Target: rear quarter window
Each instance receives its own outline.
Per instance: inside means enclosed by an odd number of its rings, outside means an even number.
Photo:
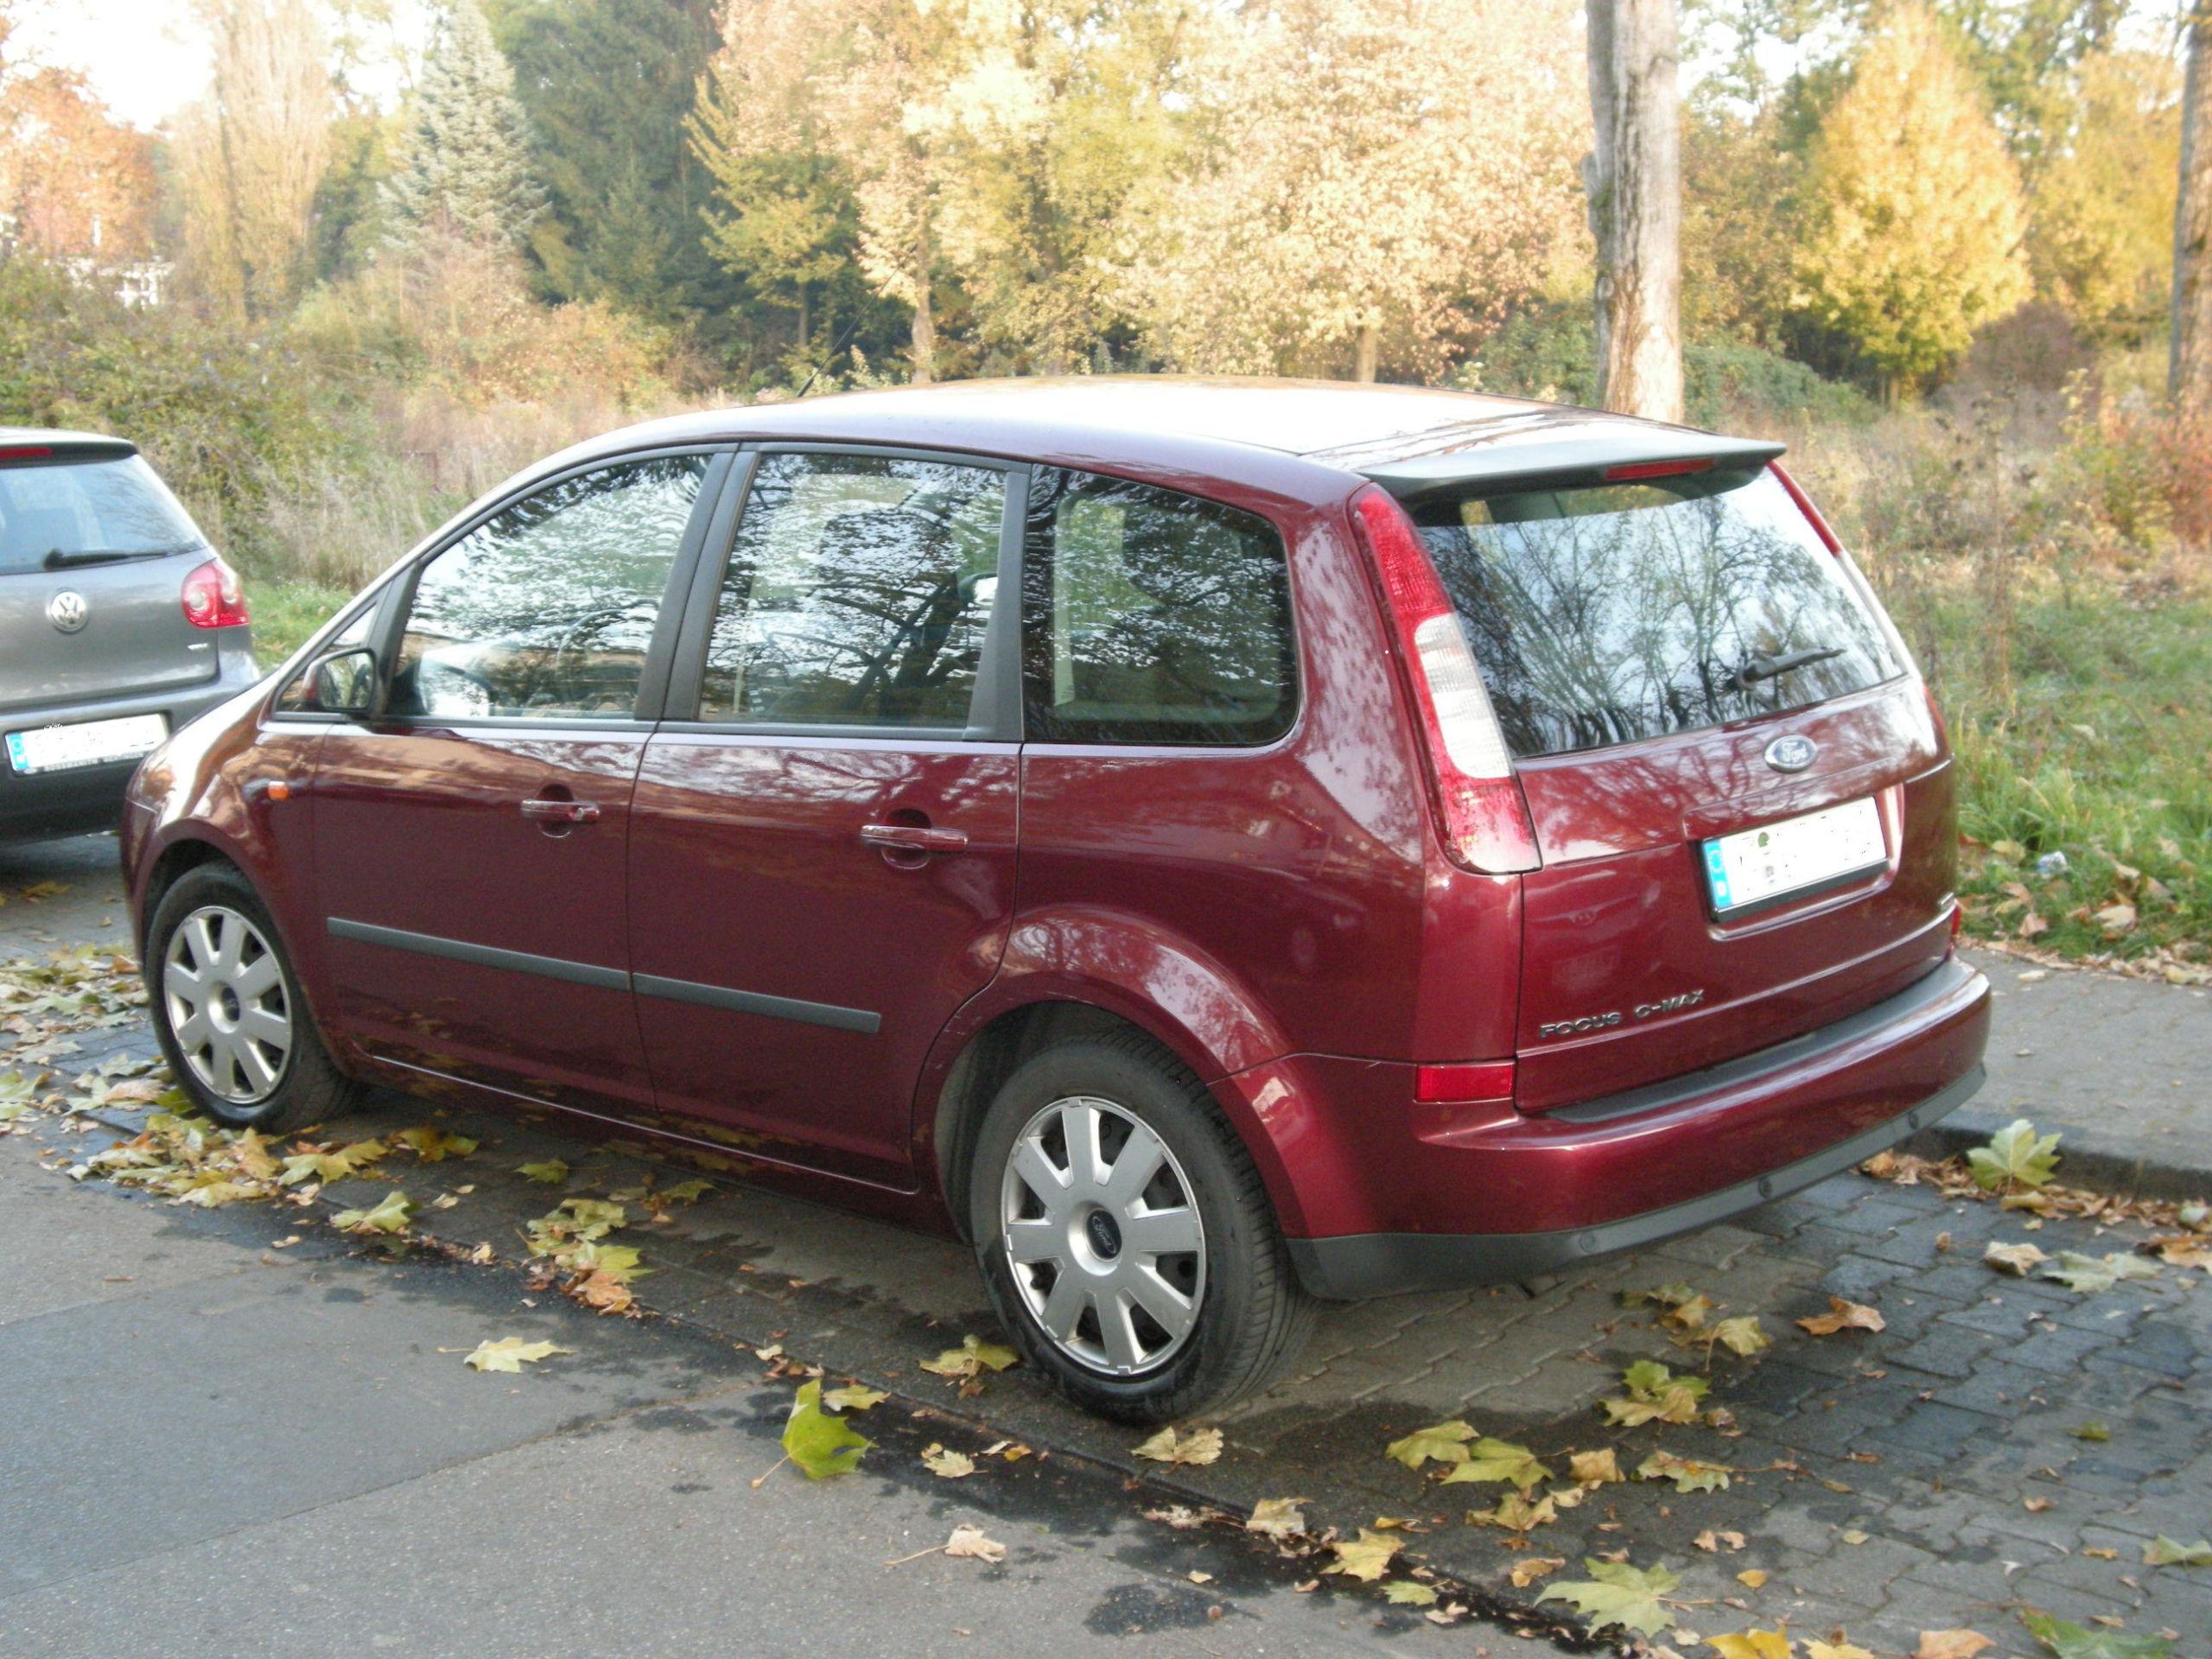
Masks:
[[[1025,734],[1036,741],[1244,747],[1269,743],[1290,729],[1299,697],[1287,553],[1280,533],[1265,519],[1225,505],[1143,484],[1069,471],[1039,471],[1031,493],[1024,561]]]
[[[133,455],[108,460],[41,463],[0,467],[0,575],[46,569],[49,556],[91,554],[146,556],[191,550],[206,544],[194,523],[142,458]]]
[[[1414,518],[1483,671],[1494,708],[1515,755],[1524,759],[1611,746],[1799,708],[1865,689],[1903,671],[1867,595],[1817,537],[1778,480],[1764,472],[1703,474],[1585,489],[1526,492],[1421,505]]]

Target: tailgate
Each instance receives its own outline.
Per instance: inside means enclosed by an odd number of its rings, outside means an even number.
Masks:
[[[51,571],[38,569],[0,575],[0,711],[53,707],[194,685],[212,680],[219,670],[213,633],[190,625],[181,598],[184,576],[212,556],[203,549],[189,552]]]

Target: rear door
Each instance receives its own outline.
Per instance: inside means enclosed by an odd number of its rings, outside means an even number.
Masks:
[[[1829,551],[1772,472],[1687,470],[1641,481],[1422,504],[1415,515],[1481,664],[1528,800],[1544,867],[1527,875],[1518,1098],[1535,1110],[1697,1070],[1827,1023],[1905,985],[1940,961],[1947,948],[1955,830],[1948,775],[1926,697],[1869,592],[1840,556]]]
[[[215,677],[218,652],[208,632],[191,626],[181,604],[184,577],[212,556],[199,530],[141,458],[121,447],[99,454],[38,452],[34,445],[11,460],[0,454],[0,710],[79,702],[194,685]]]
[[[400,596],[387,711],[375,721],[332,724],[321,747],[314,793],[315,864],[341,1023],[384,1058],[436,1073],[460,1076],[567,1106],[650,1105],[652,1095],[629,986],[626,844],[635,778],[661,694],[676,620],[663,601],[688,570],[725,457],[670,453],[581,470],[535,487],[425,561]]]
[[[1020,748],[1012,666],[1014,561],[1025,473],[963,457],[791,448],[757,455],[727,562],[702,561],[665,725],[645,747],[628,854],[638,1008],[661,1107],[705,1135],[763,1157],[909,1189],[915,1084],[929,1046],[956,1009],[995,973],[1011,918],[1015,866]]]

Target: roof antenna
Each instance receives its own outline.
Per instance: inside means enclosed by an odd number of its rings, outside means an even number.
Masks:
[[[842,352],[861,320],[861,314],[856,313],[824,359],[816,366],[794,396],[794,402],[802,399],[827,365]]]

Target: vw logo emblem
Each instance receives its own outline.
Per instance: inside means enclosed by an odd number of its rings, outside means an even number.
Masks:
[[[1764,759],[1770,767],[1779,772],[1792,773],[1802,772],[1811,765],[1818,754],[1818,746],[1814,741],[1802,735],[1789,734],[1777,738],[1765,747]]]
[[[62,590],[50,598],[45,612],[52,626],[63,633],[75,633],[85,626],[89,616],[89,605],[82,594],[73,590]]]

